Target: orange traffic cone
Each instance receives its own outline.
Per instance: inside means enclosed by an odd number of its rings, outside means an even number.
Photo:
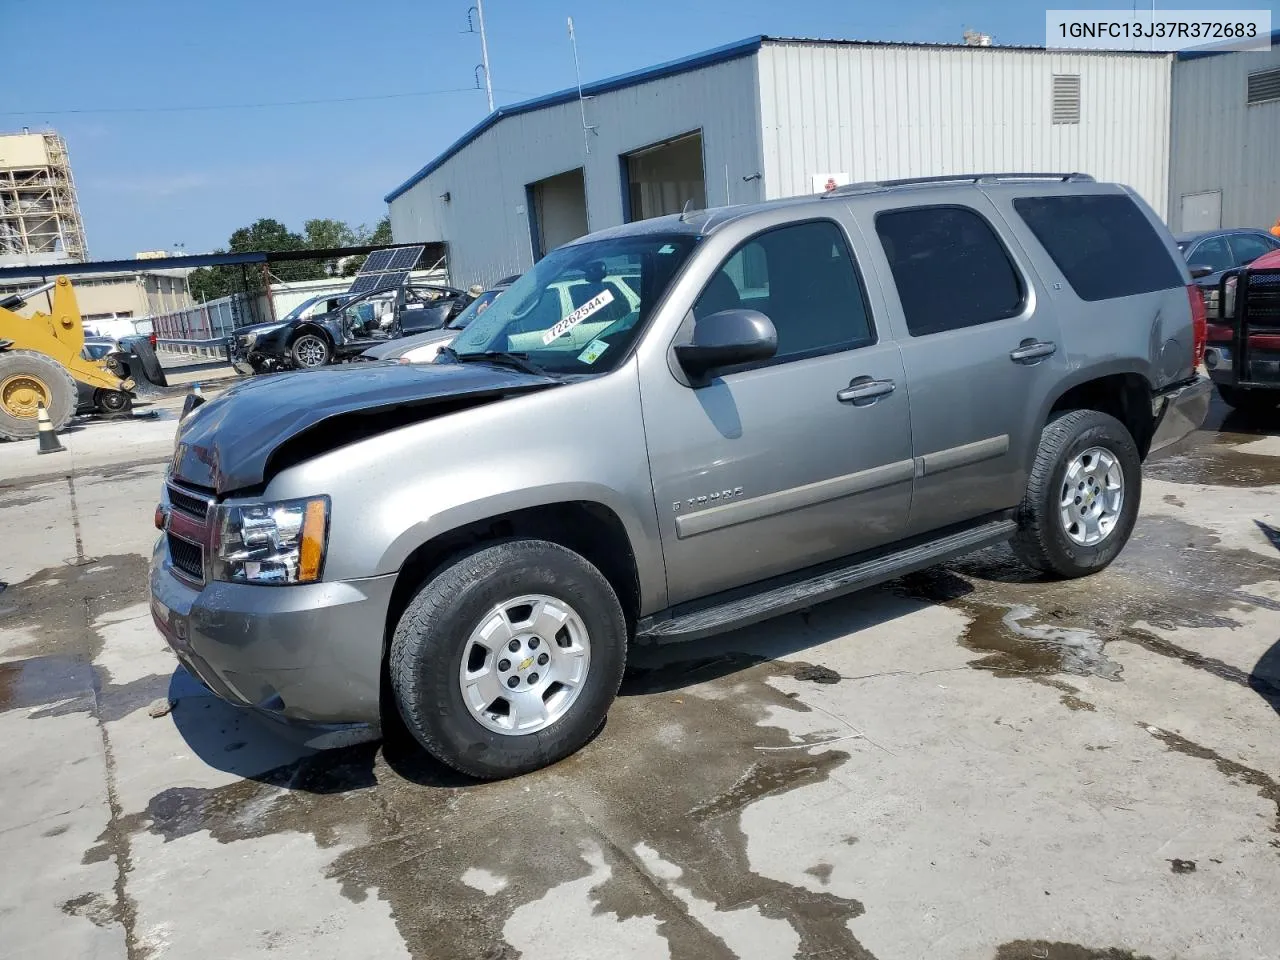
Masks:
[[[38,438],[39,444],[38,455],[60,452],[64,452],[66,448],[61,445],[44,404],[38,401]]]

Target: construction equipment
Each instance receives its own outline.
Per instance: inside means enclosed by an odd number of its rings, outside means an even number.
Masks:
[[[131,400],[135,382],[130,378],[121,378],[110,370],[107,357],[97,361],[84,358],[84,330],[71,282],[63,275],[48,284],[0,300],[0,438],[9,440],[36,437],[38,430],[38,410],[43,404],[55,431],[64,427],[78,409],[79,383],[95,390],[95,396],[123,395]],[[50,290],[51,313],[35,312],[28,318],[14,312],[34,297]]]

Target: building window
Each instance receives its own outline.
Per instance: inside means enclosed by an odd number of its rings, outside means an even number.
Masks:
[[[1280,100],[1280,67],[1267,70],[1248,75],[1247,94],[1247,103],[1251,105]]]
[[[1053,124],[1078,124],[1080,120],[1081,94],[1081,77],[1077,75],[1053,75],[1052,80],[1052,103],[1051,112]]]

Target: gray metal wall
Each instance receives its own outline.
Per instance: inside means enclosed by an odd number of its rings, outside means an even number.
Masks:
[[[1173,72],[1172,170],[1169,202],[1173,228],[1182,229],[1179,215],[1182,196],[1221,190],[1221,227],[1253,226],[1270,227],[1280,215],[1280,101],[1247,106],[1247,74],[1280,66],[1280,46],[1268,52],[1242,52],[1175,61]]]
[[[813,174],[847,172],[854,181],[984,171],[1079,171],[1131,185],[1164,217],[1168,203],[1168,166],[1171,57],[1162,54],[1064,53],[987,48],[897,46],[767,41],[758,56],[764,148],[764,177],[769,198],[812,192]],[[1051,79],[1054,74],[1081,75],[1081,111],[1079,124],[1051,124]]]
[[[762,198],[760,180],[743,181],[760,170],[760,139],[755,58],[750,56],[603,94],[587,102],[587,120],[598,128],[590,137],[590,156],[585,156],[581,117],[577,101],[505,118],[389,205],[395,241],[442,240],[449,244],[451,277],[457,286],[489,282],[527,269],[533,265],[525,185],[577,167],[584,167],[590,230],[623,223],[623,187],[618,156],[649,144],[701,128],[708,204],[740,203]]]

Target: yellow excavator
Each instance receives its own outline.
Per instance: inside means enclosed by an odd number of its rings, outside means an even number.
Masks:
[[[69,278],[60,275],[53,282],[0,299],[0,438],[13,440],[36,437],[38,407],[44,405],[55,430],[64,427],[82,404],[82,396],[88,393],[93,407],[113,412],[126,410],[131,406],[135,384],[111,357],[94,360],[86,357],[84,328]],[[50,314],[37,311],[27,318],[15,312],[36,296],[50,291]]]

